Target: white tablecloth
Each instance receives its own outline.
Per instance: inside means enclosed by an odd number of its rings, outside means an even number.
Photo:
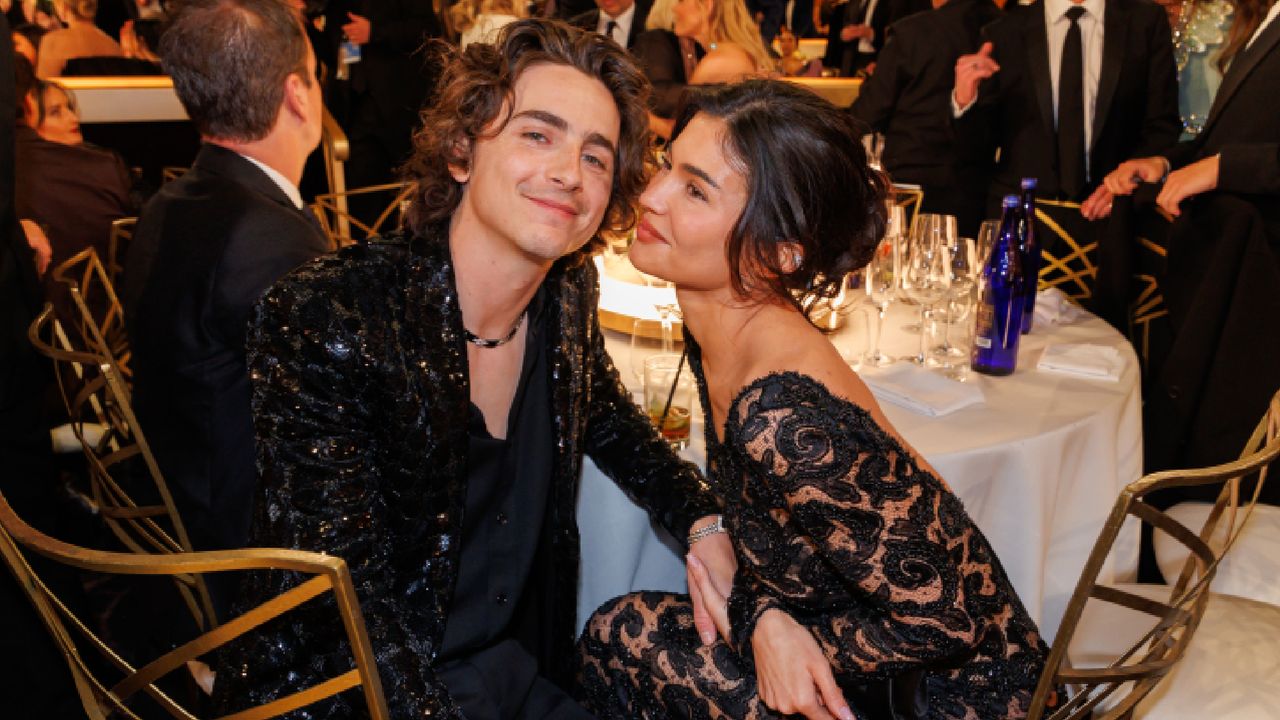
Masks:
[[[900,433],[941,473],[991,542],[1028,611],[1051,641],[1097,534],[1121,488],[1141,476],[1141,433],[1139,377],[1136,355],[1125,339],[1102,320],[1089,316],[1072,324],[1039,326],[1022,340],[1017,371],[1009,377],[970,376],[985,393],[985,403],[933,419],[884,402],[884,412]],[[654,532],[648,517],[587,459],[577,508],[582,541],[582,571],[578,610],[579,626],[605,600],[636,590],[685,591],[684,566],[675,544]],[[1088,343],[1118,347],[1126,364],[1119,383],[1038,372],[1035,365],[1046,344]],[[891,307],[882,345],[892,355],[914,355],[920,336],[899,329],[912,320],[916,307]],[[1137,563],[1137,525],[1131,525],[1103,578],[1122,580],[1131,578]],[[861,353],[867,341],[867,317],[856,311],[849,326],[833,338],[836,345],[849,354]],[[628,337],[606,330],[606,346],[630,384]],[[700,416],[695,416],[694,440],[684,454],[701,465],[706,457]]]

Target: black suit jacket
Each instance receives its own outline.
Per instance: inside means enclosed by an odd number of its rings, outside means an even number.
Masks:
[[[130,196],[128,175],[120,158],[112,152],[92,147],[67,145],[43,140],[33,129],[20,125],[14,131],[16,162],[16,208],[19,219],[31,219],[44,226],[53,251],[52,267],[90,246],[105,260],[112,221],[135,214],[136,209]]]
[[[839,69],[841,76],[850,76],[876,59],[879,50],[883,48],[887,30],[893,18],[894,4],[891,0],[878,0],[871,16],[871,26],[874,32],[873,42],[878,52],[864,53],[859,50],[860,39],[847,43],[839,37],[844,26],[863,24],[865,8],[873,0],[851,0],[833,8],[829,23],[828,42],[823,61],[825,67]]]
[[[626,43],[625,47],[631,48],[639,34],[645,31],[645,24],[652,5],[652,0],[635,0],[635,12]],[[600,15],[600,11],[598,7],[574,16],[569,22],[576,27],[589,31],[596,31]]]
[[[1213,155],[1221,154],[1217,190],[1242,195],[1257,207],[1268,229],[1272,242],[1280,242],[1280,174],[1280,123],[1275,110],[1276,94],[1280,89],[1280,20],[1274,20],[1258,37],[1249,49],[1234,58],[1218,91],[1202,132],[1192,140],[1173,147],[1166,154],[1174,169]]]
[[[462,718],[461,713],[433,669],[457,584],[468,471],[469,376],[461,311],[446,236],[440,229],[424,237],[378,239],[311,262],[275,286],[258,305],[251,328],[250,361],[254,374],[254,409],[262,468],[261,500],[254,521],[254,544],[322,551],[343,557],[350,566],[393,718]],[[545,279],[554,469],[543,534],[528,589],[517,608],[514,631],[539,658],[542,674],[563,681],[572,677],[579,550],[575,505],[583,455],[589,455],[663,526],[682,539],[695,519],[718,511],[719,504],[695,467],[676,458],[623,386],[605,348],[597,318],[598,285],[594,264],[559,261]],[[314,621],[298,618],[306,633],[286,624],[269,627],[227,648],[216,692],[231,703],[224,711],[279,698],[350,668],[343,629],[332,621],[332,608],[310,608]],[[246,605],[283,591],[294,582],[283,573],[258,573],[243,588]],[[315,717],[358,718],[346,695],[311,709]]]
[[[257,475],[245,351],[246,325],[253,304],[280,276],[326,250],[328,244],[317,224],[295,206],[263,171],[228,148],[204,144],[191,170],[163,187],[143,210],[127,256],[123,297],[133,352],[135,410],[197,550],[243,547],[247,540]]]
[[[334,2],[326,24],[335,57],[337,45],[342,41],[341,27],[348,22],[347,9],[369,19],[371,26],[370,40],[361,47],[361,61],[350,65],[351,119],[348,131],[353,140],[368,136],[376,137],[397,158],[409,149],[409,135],[416,125],[418,113],[432,89],[434,73],[421,50],[430,39],[441,36],[441,28],[431,2],[420,0],[351,0]],[[360,107],[365,103],[371,103],[373,112]]]
[[[886,136],[882,164],[896,180],[921,184],[957,186],[963,178],[972,181],[962,170],[952,126],[948,118],[956,57],[976,51],[981,43],[981,28],[1001,16],[999,8],[989,0],[952,0],[940,8],[908,17],[890,26],[888,41],[880,52],[876,70],[864,83],[850,111],[873,130]]]
[[[1002,69],[980,86],[978,102],[956,122],[963,145],[982,153],[983,159],[991,159],[999,149],[991,191],[994,197],[1017,191],[1022,177],[1037,177],[1041,197],[1060,198],[1049,50],[1043,0],[1014,11],[986,28],[983,35],[994,44],[993,56]],[[1163,9],[1146,0],[1105,0],[1103,57],[1093,121],[1089,182],[1085,191],[1086,197],[1103,177],[1125,159],[1161,153],[1176,142],[1180,129],[1176,76],[1169,25]]]

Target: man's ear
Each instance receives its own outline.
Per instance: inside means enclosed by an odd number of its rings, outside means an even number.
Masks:
[[[34,130],[37,124],[38,109],[35,97],[35,92],[33,91],[24,96],[21,101],[24,113],[23,119],[25,124]]]
[[[285,81],[284,108],[301,123],[305,123],[308,116],[308,106],[310,102],[309,86],[298,73],[292,73],[287,76]],[[313,83],[319,80],[312,80]]]
[[[469,181],[471,164],[471,144],[465,137],[458,137],[453,141],[450,154],[451,160],[448,164],[449,171],[454,180],[460,184],[465,184]]]

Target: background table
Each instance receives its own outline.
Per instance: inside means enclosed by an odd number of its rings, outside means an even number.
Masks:
[[[970,380],[982,388],[987,402],[933,419],[884,402],[882,406],[891,423],[937,469],[990,540],[1028,611],[1051,641],[1095,538],[1121,488],[1141,475],[1142,452],[1138,363],[1132,348],[1118,332],[1093,315],[1071,324],[1038,327],[1021,341],[1018,371],[1003,379],[973,374]],[[648,517],[587,459],[577,508],[583,561],[578,610],[579,626],[603,601],[634,590],[686,591],[684,569],[677,545],[652,528]],[[1091,343],[1119,348],[1126,365],[1118,383],[1036,371],[1035,366],[1046,344]],[[887,354],[910,355],[916,351],[920,336],[901,330],[919,311],[912,306],[891,307],[882,345]],[[1137,525],[1132,525],[1102,577],[1119,581],[1131,578],[1137,566]],[[857,311],[832,342],[851,357],[864,351],[870,315]],[[606,345],[628,384],[635,382],[629,363],[629,337],[606,329]],[[693,440],[683,455],[703,466],[705,455],[701,415],[694,415]]]

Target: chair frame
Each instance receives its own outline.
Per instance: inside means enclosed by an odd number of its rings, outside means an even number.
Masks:
[[[366,237],[378,234],[388,219],[408,202],[415,186],[409,182],[398,182],[371,186],[340,192],[335,192],[317,195],[311,208],[334,249],[357,243],[351,236],[352,225],[365,233]],[[367,224],[351,214],[349,208],[349,199],[354,196],[369,195],[376,193],[390,193],[396,193],[388,204],[371,224]]]
[[[93,324],[77,288],[70,286],[69,291],[85,318],[85,326],[90,332],[90,347],[75,348],[54,316],[52,304],[48,304],[28,329],[29,340],[37,351],[55,363],[55,377],[73,429],[86,458],[92,498],[105,525],[126,548],[137,554],[171,554],[192,551],[192,546],[172,496],[132,408],[130,394],[119,369]],[[112,473],[112,469],[140,456],[160,500],[160,505],[139,505]],[[217,620],[207,588],[199,576],[178,576],[177,587],[199,628],[216,627]],[[91,443],[84,430],[88,416],[107,429],[97,443]],[[160,519],[167,520],[173,532],[161,527]]]
[[[133,234],[138,220],[135,216],[119,218],[113,221],[109,240],[107,257],[105,262],[106,276],[112,287],[118,284],[119,278],[123,270],[121,255],[121,246],[132,240]]]
[[[1183,656],[1205,612],[1210,595],[1211,582],[1223,557],[1235,542],[1258,501],[1270,464],[1280,456],[1280,395],[1278,391],[1237,461],[1201,469],[1156,472],[1128,485],[1119,496],[1095,544],[1068,605],[1034,695],[1028,716],[1029,720],[1062,720],[1100,717],[1106,720],[1130,718],[1140,702],[1157,686]],[[1162,603],[1101,584],[1098,579],[1112,548],[1130,516],[1150,524],[1185,545],[1190,552],[1176,583],[1170,589],[1169,601]],[[1144,635],[1105,668],[1071,668],[1067,654],[1089,600],[1112,603],[1153,616],[1154,624]],[[1197,533],[1145,502],[1150,493],[1167,488],[1220,484],[1224,486],[1202,529]],[[1080,689],[1053,708],[1046,707],[1057,686],[1066,684]],[[1240,481],[1256,476],[1255,490],[1242,510],[1240,503]],[[1225,517],[1227,526],[1226,541],[1217,550],[1209,543]]]
[[[38,532],[18,517],[0,493],[0,554],[35,608],[65,658],[86,713],[93,720],[122,716],[139,720],[127,702],[141,693],[149,697],[176,719],[197,720],[195,716],[154,685],[157,680],[312,599],[332,592],[354,660],[354,668],[329,680],[268,703],[225,716],[220,720],[259,720],[276,717],[359,686],[372,720],[387,720],[389,716],[372,649],[348,567],[340,557],[281,548],[147,555],[90,550],[65,543]],[[44,583],[25,558],[22,547],[61,564],[87,571],[134,576],[190,576],[204,573],[253,570],[289,571],[312,576],[293,588],[262,603],[242,615],[136,668],[125,660],[86,625]],[[80,652],[82,645],[92,646],[121,676],[110,684],[93,671]]]
[[[131,365],[132,355],[124,324],[124,310],[115,290],[109,271],[93,248],[86,248],[59,264],[51,273],[52,280],[63,286],[72,300],[73,317],[59,318],[63,331],[69,326],[77,331],[79,336],[86,345],[100,344],[114,362],[123,378],[128,382],[132,377]],[[103,306],[96,315],[86,297],[102,294]],[[116,236],[113,224],[113,243]]]
[[[1065,286],[1075,287],[1075,292],[1066,292],[1072,298],[1080,300],[1092,297],[1093,287],[1098,271],[1097,263],[1090,257],[1090,253],[1096,253],[1098,246],[1097,240],[1081,246],[1078,240],[1070,235],[1047,213],[1042,208],[1046,206],[1078,210],[1081,203],[1037,199],[1036,219],[1041,224],[1049,228],[1070,248],[1070,252],[1058,257],[1048,254],[1041,243],[1041,266],[1037,280],[1040,289]],[[1082,269],[1073,269],[1070,264],[1076,260],[1082,265]],[[1055,277],[1051,276],[1056,272],[1062,275]]]

